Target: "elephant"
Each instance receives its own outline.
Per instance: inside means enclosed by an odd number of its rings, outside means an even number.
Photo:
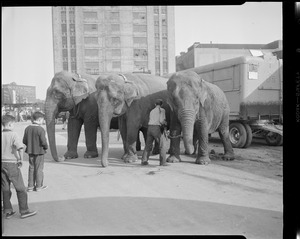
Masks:
[[[172,162],[180,161],[179,152],[179,147],[181,131],[182,130],[184,146],[187,154],[191,154],[193,153],[195,141],[198,140],[198,152],[196,158],[196,163],[205,165],[210,163],[208,148],[208,138],[211,133],[218,131],[220,137],[224,148],[224,152],[223,159],[228,160],[233,160],[235,156],[233,150],[229,137],[229,116],[230,110],[228,102],[224,93],[218,86],[205,81],[196,73],[192,71],[176,72],[171,76],[167,82],[167,89],[169,93],[168,103],[171,108],[171,115],[170,136],[173,149],[167,161]],[[194,129],[196,133],[196,138],[193,139]]]
[[[55,161],[62,161],[65,159],[74,158],[78,158],[77,147],[82,125],[84,124],[85,137],[87,150],[84,155],[85,158],[93,158],[98,157],[97,144],[96,145],[97,133],[97,128],[99,127],[98,110],[96,99],[94,95],[96,94],[95,79],[87,75],[82,74],[82,75],[65,71],[62,71],[55,74],[50,85],[47,90],[45,105],[45,119],[50,148],[52,156]],[[58,157],[57,153],[55,135],[55,119],[59,112],[69,111],[70,115],[67,128],[68,132],[67,152],[64,155],[64,157]],[[110,128],[118,129],[118,120],[116,119],[111,122]]]
[[[166,91],[167,85],[166,86],[167,79],[165,78],[148,74],[136,73],[130,74],[113,74],[107,77],[99,77],[96,82],[97,93],[96,95],[98,107],[98,115],[101,132],[102,142],[102,148],[101,163],[103,167],[108,167],[108,159],[109,129],[109,123],[112,118],[118,117],[120,131],[123,142],[124,154],[122,158],[126,162],[133,162],[138,159],[136,153],[135,146],[136,142],[136,134],[141,127],[143,130],[144,136],[146,139],[146,130],[150,112],[155,106],[155,100],[158,98],[165,99],[165,106],[169,107],[166,103],[168,96],[168,92]]]

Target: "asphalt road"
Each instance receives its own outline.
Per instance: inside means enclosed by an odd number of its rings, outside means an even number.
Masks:
[[[25,219],[20,219],[19,213],[7,220],[2,217],[2,230],[3,236],[21,236],[100,235],[207,235],[243,235],[247,238],[282,238],[283,221],[282,166],[282,147],[269,147],[258,141],[250,149],[236,150],[237,158],[234,162],[229,162],[218,159],[218,153],[222,152],[222,148],[218,139],[209,144],[216,150],[216,155],[212,159],[211,165],[205,166],[195,165],[193,157],[182,155],[182,162],[165,167],[159,167],[158,156],[151,156],[149,166],[141,166],[140,161],[130,164],[125,164],[120,158],[123,153],[121,140],[117,141],[117,132],[112,132],[111,137],[109,159],[109,166],[105,168],[101,167],[98,159],[82,159],[85,150],[83,132],[81,136],[79,146],[79,158],[59,163],[53,161],[49,152],[45,156],[44,184],[49,186],[45,191],[28,193],[30,209],[38,210],[38,215]],[[61,125],[57,125],[57,136],[58,152],[62,155],[66,149],[66,132],[61,130]],[[25,161],[22,169],[24,181],[27,182],[28,158],[25,154]],[[22,134],[29,123],[17,123],[16,131]],[[12,201],[14,208],[18,213],[18,206],[15,191],[13,190]]]

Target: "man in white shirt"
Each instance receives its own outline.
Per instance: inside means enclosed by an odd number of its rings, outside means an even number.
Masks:
[[[146,142],[144,151],[143,152],[142,160],[141,164],[144,165],[148,165],[148,161],[152,148],[154,139],[159,144],[160,152],[160,166],[167,166],[166,159],[166,143],[167,139],[161,129],[162,126],[163,128],[166,124],[166,120],[165,111],[166,110],[161,107],[163,102],[161,99],[157,99],[155,104],[155,108],[150,112],[149,119]]]

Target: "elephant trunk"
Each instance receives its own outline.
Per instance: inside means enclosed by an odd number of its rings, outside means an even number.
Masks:
[[[108,160],[109,142],[110,124],[112,116],[104,112],[104,113],[100,111],[99,114],[99,122],[101,133],[102,150],[101,155],[101,163],[103,167],[107,167],[108,165]],[[99,112],[99,109],[98,110]]]
[[[60,161],[58,157],[56,146],[55,133],[55,118],[57,114],[58,110],[57,103],[56,103],[51,99],[50,101],[47,97],[45,105],[45,116],[46,126],[49,144],[50,149],[51,153],[52,156],[55,161]]]
[[[185,149],[187,154],[191,154],[194,152],[193,139],[193,134],[195,118],[195,114],[194,110],[184,109],[183,109],[179,111],[179,121],[180,119],[183,135],[183,140]]]

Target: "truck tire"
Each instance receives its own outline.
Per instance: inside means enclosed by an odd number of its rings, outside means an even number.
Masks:
[[[279,134],[272,132],[268,132],[265,137],[265,139],[268,145],[273,146],[279,146],[283,144],[283,136],[282,136]]]
[[[243,124],[238,122],[234,122],[229,125],[229,138],[233,148],[243,148],[246,143],[247,138],[247,134],[246,129]]]
[[[246,123],[242,125],[245,127],[247,136],[246,142],[244,146],[242,147],[245,148],[246,148],[250,146],[251,145],[253,136],[251,127],[247,124]]]

